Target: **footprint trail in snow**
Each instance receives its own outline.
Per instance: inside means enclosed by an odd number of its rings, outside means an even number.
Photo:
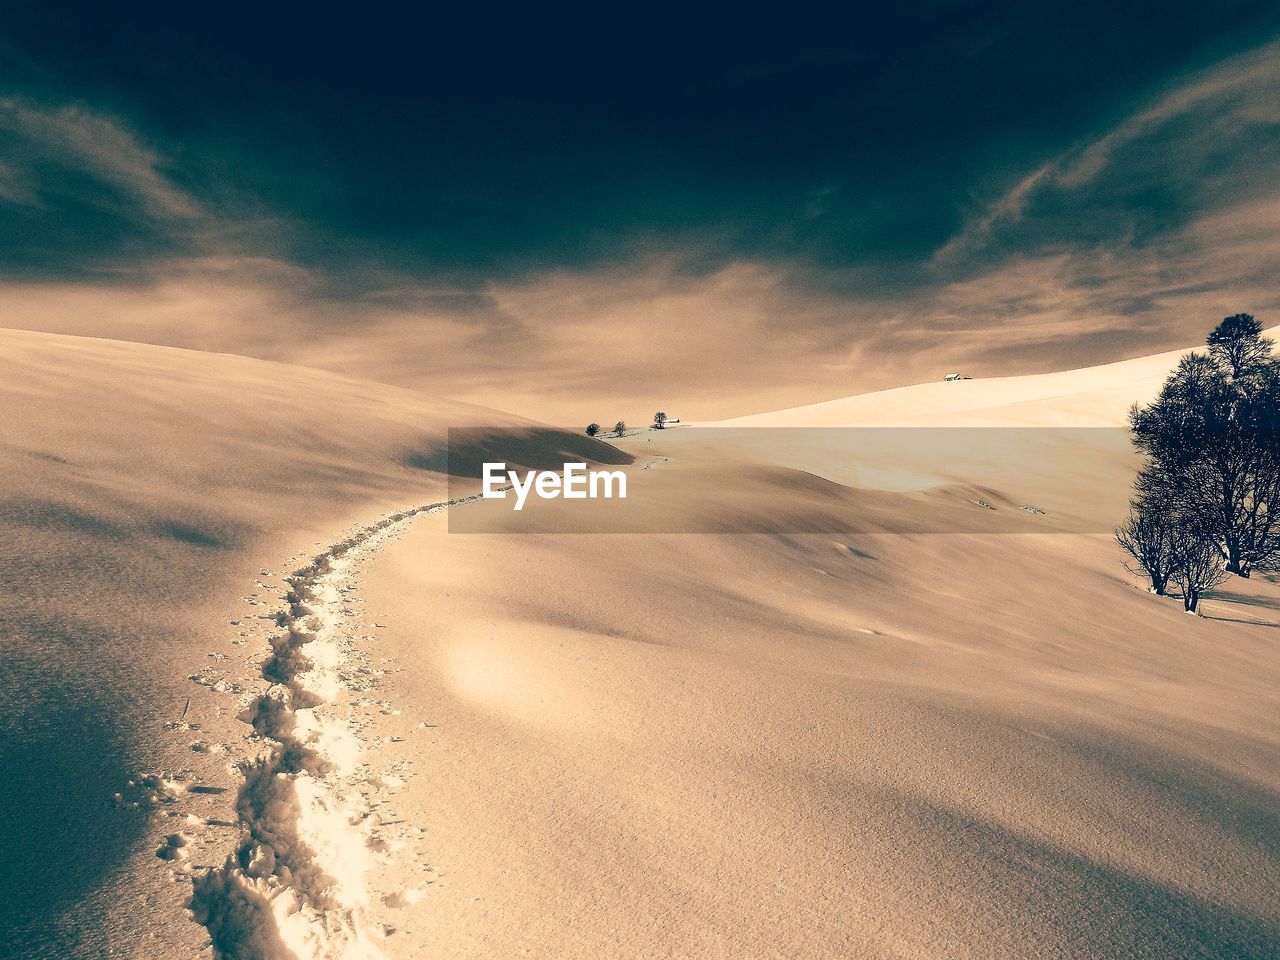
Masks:
[[[287,579],[288,592],[260,676],[269,685],[240,716],[253,727],[260,755],[239,765],[244,779],[235,804],[240,838],[236,851],[221,866],[193,875],[190,907],[196,920],[207,928],[215,956],[228,960],[368,960],[382,956],[378,943],[386,933],[369,922],[370,875],[387,848],[369,792],[377,786],[395,786],[368,770],[351,693],[371,687],[353,614],[356,566],[417,517],[480,498],[475,496],[415,507],[352,530]],[[185,837],[176,834],[157,855],[168,861],[184,857]]]

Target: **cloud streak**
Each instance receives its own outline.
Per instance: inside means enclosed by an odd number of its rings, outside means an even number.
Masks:
[[[1138,198],[1155,188],[1171,188],[1168,196],[1148,196],[1149,203],[1199,211],[1232,189],[1239,194],[1272,189],[1277,156],[1272,146],[1280,129],[1280,41],[1272,41],[1186,78],[1103,133],[1074,146],[1037,167],[965,224],[933,257],[935,267],[961,267],[1011,237],[1026,248],[1035,235],[1018,229],[1073,202],[1086,212],[1098,211],[1098,192],[1114,207],[1117,195]],[[1240,161],[1224,168],[1223,159],[1234,152]],[[1262,170],[1256,168],[1260,158],[1267,164]],[[1224,175],[1234,183],[1222,183]]]
[[[135,210],[158,220],[196,218],[202,213],[197,202],[178,188],[161,172],[161,156],[141,144],[135,135],[117,122],[80,106],[68,105],[49,109],[12,97],[0,98],[0,131],[21,146],[24,169],[6,165],[2,198],[9,202],[44,207],[41,168],[57,167],[82,173],[132,200]]]

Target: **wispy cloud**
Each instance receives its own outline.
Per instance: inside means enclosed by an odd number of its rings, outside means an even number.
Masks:
[[[161,170],[162,158],[120,123],[80,106],[71,105],[49,108],[11,97],[0,99],[0,131],[8,135],[17,148],[11,155],[21,160],[7,163],[0,178],[0,199],[28,205],[42,204],[42,167],[57,166],[83,174],[130,198],[145,214],[160,219],[197,217],[202,213],[196,200],[176,187]]]
[[[1172,87],[1102,132],[1042,163],[974,215],[932,258],[935,268],[963,268],[968,261],[988,257],[993,248],[1018,244],[1024,252],[1034,242],[1070,243],[1074,224],[1069,214],[1073,206],[1080,218],[1116,216],[1117,207],[1140,208],[1143,215],[1170,207],[1181,213],[1199,213],[1222,197],[1275,189],[1274,143],[1280,128],[1280,42],[1273,41],[1176,82]],[[1077,233],[1089,236],[1087,225]]]

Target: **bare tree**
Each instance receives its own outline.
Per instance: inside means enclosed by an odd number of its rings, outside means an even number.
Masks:
[[[1176,560],[1174,579],[1181,590],[1185,612],[1198,614],[1200,600],[1203,593],[1224,581],[1228,575],[1222,564],[1222,556],[1217,544],[1205,539],[1188,525],[1178,524],[1174,531],[1174,553]]]
[[[625,433],[627,426],[625,422],[620,420],[614,426],[614,432],[617,437],[622,437]]]
[[[664,429],[666,421],[668,420],[668,416],[664,411],[660,411],[654,414],[654,426],[658,429]]]
[[[598,423],[593,422],[588,425],[585,430],[586,435],[590,437],[595,437],[600,432],[601,428]]]
[[[1160,596],[1166,596],[1169,582],[1177,571],[1178,561],[1175,552],[1175,536],[1174,525],[1164,505],[1144,497],[1133,504],[1129,518],[1116,532],[1115,537],[1118,544],[1128,553],[1139,569],[1126,562],[1124,567],[1138,576],[1140,570],[1150,581],[1150,592]]]
[[[1126,562],[1125,567],[1132,573],[1145,575],[1149,579],[1151,592],[1163,596],[1168,594],[1170,583],[1178,585],[1186,612],[1197,613],[1202,594],[1227,578],[1222,545],[1194,511],[1188,511],[1182,492],[1186,483],[1183,478],[1171,475],[1157,462],[1142,469],[1135,483],[1135,496],[1128,519],[1116,532],[1116,540],[1138,568]]]
[[[1210,354],[1218,365],[1228,372],[1233,379],[1238,379],[1266,362],[1270,357],[1272,342],[1262,336],[1262,324],[1248,313],[1240,313],[1225,318],[1207,338]]]

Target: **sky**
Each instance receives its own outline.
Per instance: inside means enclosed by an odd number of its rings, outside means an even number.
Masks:
[[[906,3],[823,11],[786,6],[763,20],[738,7],[714,16],[635,14],[627,21],[531,12],[350,9],[340,14],[206,8],[12,4],[0,14],[0,325],[183,346],[309,364],[565,423],[641,418],[658,406],[691,419],[738,415],[939,377],[954,369],[981,376],[1040,372],[1131,357],[1197,343],[1222,315],[1246,310],[1274,325],[1280,245],[1280,8],[1270,3]]]

